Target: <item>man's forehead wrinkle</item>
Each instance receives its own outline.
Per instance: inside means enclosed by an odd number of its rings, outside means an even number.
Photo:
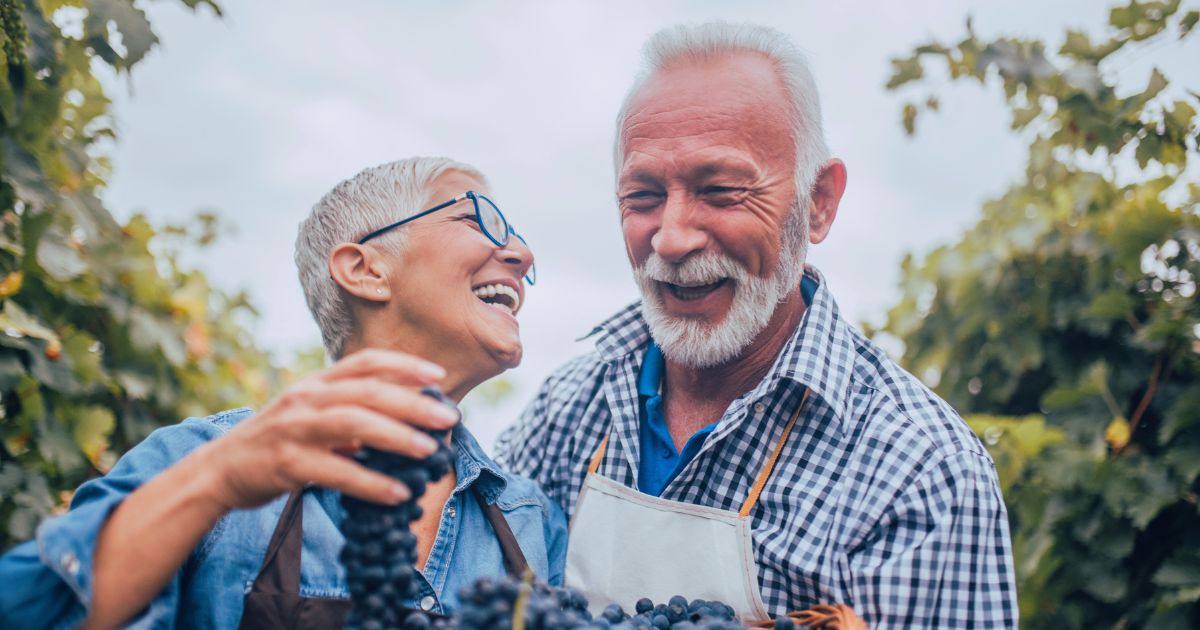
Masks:
[[[623,138],[627,143],[638,138],[659,139],[689,137],[706,130],[713,132],[738,132],[739,123],[738,118],[733,112],[715,110],[711,107],[700,104],[686,106],[665,108],[644,108],[632,111],[626,120],[622,133]]]

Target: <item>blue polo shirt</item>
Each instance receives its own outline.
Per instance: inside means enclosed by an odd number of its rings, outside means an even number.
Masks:
[[[689,438],[681,452],[676,449],[665,422],[661,389],[662,378],[665,372],[665,360],[661,348],[652,341],[644,353],[638,384],[641,423],[639,430],[640,452],[638,487],[641,492],[654,496],[660,496],[664,489],[697,454],[707,438],[718,425],[719,419],[699,430]],[[817,283],[805,275],[801,282],[801,293],[806,305],[811,303],[817,289]]]

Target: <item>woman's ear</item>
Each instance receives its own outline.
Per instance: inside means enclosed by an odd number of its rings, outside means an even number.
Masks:
[[[328,264],[330,276],[343,290],[358,298],[373,302],[387,302],[391,298],[388,280],[388,264],[384,257],[376,249],[355,243],[343,243],[336,246],[330,254]]]

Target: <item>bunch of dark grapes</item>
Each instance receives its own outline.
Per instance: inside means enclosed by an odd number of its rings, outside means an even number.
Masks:
[[[416,596],[416,537],[410,532],[410,523],[422,515],[417,499],[424,494],[427,484],[443,477],[453,466],[453,455],[445,443],[446,431],[428,431],[441,445],[437,452],[423,460],[365,447],[354,457],[360,464],[398,479],[411,490],[412,500],[393,506],[364,501],[343,494],[342,501],[346,514],[342,529],[346,541],[340,558],[346,570],[349,589],[353,605],[346,624],[347,630],[386,630],[410,626],[429,628],[434,626],[420,613],[407,613],[402,605]],[[443,401],[444,397],[435,389],[430,388],[421,393]]]
[[[507,578],[496,580],[484,578],[459,592],[461,608],[455,620],[457,630],[509,630],[519,623],[524,630],[741,630],[745,627],[736,618],[732,608],[720,602],[699,600],[688,601],[681,596],[672,597],[667,603],[656,604],[647,598],[638,601],[632,616],[614,603],[594,617],[589,612],[586,599],[577,591],[523,583]],[[776,627],[796,628],[791,621],[786,619]]]

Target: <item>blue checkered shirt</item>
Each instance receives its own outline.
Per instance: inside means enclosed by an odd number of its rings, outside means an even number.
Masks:
[[[802,321],[760,383],[731,404],[697,455],[666,488],[661,497],[737,512],[808,386],[813,393],[752,513],[753,544],[762,595],[769,612],[776,615],[822,603],[847,603],[874,628],[1015,628],[1018,615],[1008,520],[992,459],[958,413],[841,318],[836,304],[818,271],[810,266],[806,273],[820,285]],[[546,493],[572,515],[591,457],[606,434],[612,434],[598,473],[636,489],[639,457],[639,413],[637,383],[640,360],[651,337],[636,302],[593,330],[597,350],[569,362],[548,378],[517,424],[502,435],[496,445],[498,462],[541,483]]]

